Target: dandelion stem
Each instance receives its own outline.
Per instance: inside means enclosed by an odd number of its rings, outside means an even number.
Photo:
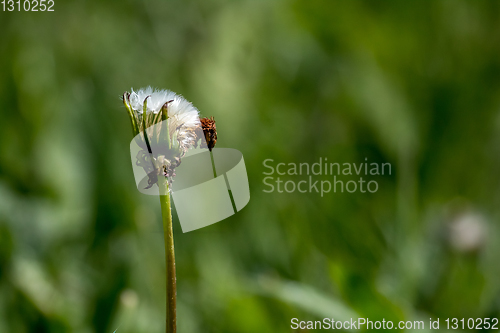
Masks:
[[[166,267],[166,333],[176,333],[176,283],[175,260],[173,232],[172,219],[170,197],[168,186],[167,178],[160,176],[158,182],[160,193],[160,199],[164,232]]]
[[[216,168],[215,167],[215,163],[213,155],[213,153],[210,149],[210,154],[212,165],[213,170],[214,178],[217,178]]]

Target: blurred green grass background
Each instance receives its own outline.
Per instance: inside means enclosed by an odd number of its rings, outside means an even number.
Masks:
[[[120,99],[124,91],[149,85],[170,89],[185,96],[206,116],[215,116],[219,135],[218,146],[235,148],[243,152],[250,182],[251,202],[240,213],[212,226],[183,235],[174,216],[177,265],[179,332],[291,332],[290,319],[310,320],[356,316],[379,320],[421,320],[453,318],[500,317],[500,229],[498,224],[500,203],[500,2],[494,1],[221,1],[56,1],[53,13],[0,12],[0,332],[137,332],[162,332],[164,325],[164,266],[159,199],[139,194],[135,186],[129,158],[130,122]],[[339,162],[391,162],[393,175],[380,178],[377,194],[339,194],[263,193],[263,160],[270,158],[277,162],[317,162],[320,157]]]

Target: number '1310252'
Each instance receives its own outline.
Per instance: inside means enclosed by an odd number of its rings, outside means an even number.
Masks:
[[[33,11],[31,12],[40,11],[54,11],[54,0],[2,0],[1,3],[3,11]]]

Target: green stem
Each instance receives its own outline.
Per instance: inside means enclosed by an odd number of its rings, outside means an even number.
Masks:
[[[217,176],[215,164],[213,154],[213,153],[210,149],[210,154],[212,165],[213,170],[214,178],[217,178]]]
[[[126,108],[130,118],[132,124],[132,128],[134,137],[138,134],[139,134],[139,131],[137,123],[137,116],[135,112],[136,111],[132,109],[129,103],[129,95],[128,93],[124,93],[123,98],[123,102]]]
[[[164,232],[166,265],[166,333],[176,333],[176,284],[175,261],[174,245],[170,195],[168,189],[168,183],[166,177],[159,176],[158,183],[160,191],[160,199]]]

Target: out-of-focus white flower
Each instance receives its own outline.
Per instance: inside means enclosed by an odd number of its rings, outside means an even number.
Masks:
[[[120,300],[125,307],[133,309],[136,308],[139,302],[139,298],[137,294],[134,290],[130,289],[125,289],[120,295]]]
[[[487,224],[484,217],[481,214],[473,212],[465,212],[460,215],[451,223],[449,231],[450,231],[449,238],[452,247],[459,252],[468,252],[477,250],[481,248],[485,242],[487,233]]]

